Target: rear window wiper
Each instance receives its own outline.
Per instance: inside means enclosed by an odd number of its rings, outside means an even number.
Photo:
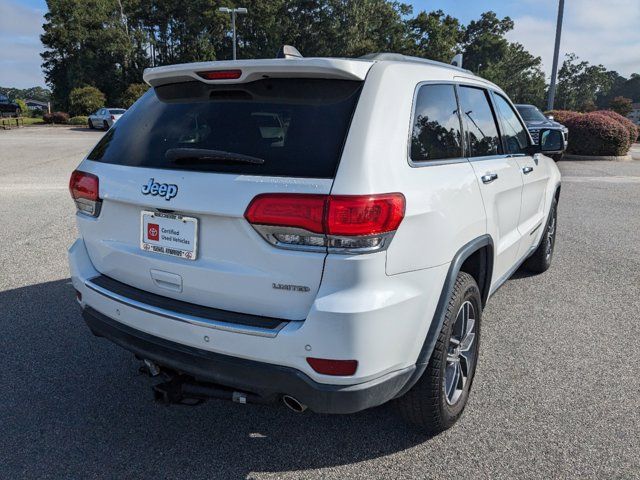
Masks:
[[[173,148],[165,151],[165,157],[168,161],[180,164],[202,163],[203,161],[244,163],[253,164],[265,164],[264,159],[247,155],[219,150],[207,149],[185,148]]]

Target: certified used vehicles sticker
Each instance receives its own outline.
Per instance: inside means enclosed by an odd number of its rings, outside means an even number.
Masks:
[[[163,254],[184,258],[190,260],[195,260],[197,253],[197,234],[198,222],[197,218],[159,212],[143,211],[141,215],[141,226],[140,245],[142,250]]]

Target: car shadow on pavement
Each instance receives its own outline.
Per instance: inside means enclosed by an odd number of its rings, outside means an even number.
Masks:
[[[281,406],[240,405],[214,399],[196,407],[158,405],[152,399],[151,386],[155,381],[138,373],[139,362],[132,355],[107,341],[93,336],[83,322],[70,280],[66,279],[0,292],[2,379],[4,388],[0,389],[0,416],[4,434],[0,436],[0,446],[6,478],[25,477],[86,478],[106,475],[111,478],[247,478],[253,472],[282,472],[345,465],[391,454],[424,442],[429,438],[409,428],[396,414],[392,404],[351,415],[334,416],[292,412]]]

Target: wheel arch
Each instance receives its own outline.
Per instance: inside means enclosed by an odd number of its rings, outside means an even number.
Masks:
[[[494,249],[493,239],[488,233],[472,240],[459,249],[450,264],[440,295],[433,318],[416,362],[416,369],[396,397],[402,396],[417,382],[424,372],[434,349],[438,336],[443,324],[448,300],[452,293],[458,273],[463,270],[473,276],[477,283],[481,293],[483,308],[488,298],[493,270],[494,257],[493,253]]]

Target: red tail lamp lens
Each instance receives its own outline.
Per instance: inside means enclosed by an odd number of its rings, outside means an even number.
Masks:
[[[97,176],[92,174],[76,170],[71,175],[69,184],[69,188],[71,195],[74,200],[81,198],[94,201],[99,200],[99,180]]]
[[[343,236],[360,236],[373,235],[393,231],[397,229],[404,216],[405,204],[405,197],[399,193],[365,196],[330,196],[328,201],[327,218],[327,234]]]
[[[250,204],[244,217],[253,224],[300,228],[311,232],[342,236],[363,236],[380,234],[396,230],[404,217],[405,199],[401,193],[392,193],[388,194],[355,196],[340,196],[305,194],[262,194],[255,197]]]
[[[308,357],[306,360],[313,370],[320,374],[336,376],[349,376],[355,374],[358,366],[358,360],[337,360],[316,358]]]
[[[237,79],[241,77],[242,71],[238,69],[233,69],[231,70],[221,70],[211,71],[197,72],[197,75],[207,80],[224,80]]]
[[[253,199],[246,211],[245,218],[252,224],[268,225],[300,228],[317,233],[323,233],[323,219],[326,199],[326,195],[286,194],[261,194]]]

